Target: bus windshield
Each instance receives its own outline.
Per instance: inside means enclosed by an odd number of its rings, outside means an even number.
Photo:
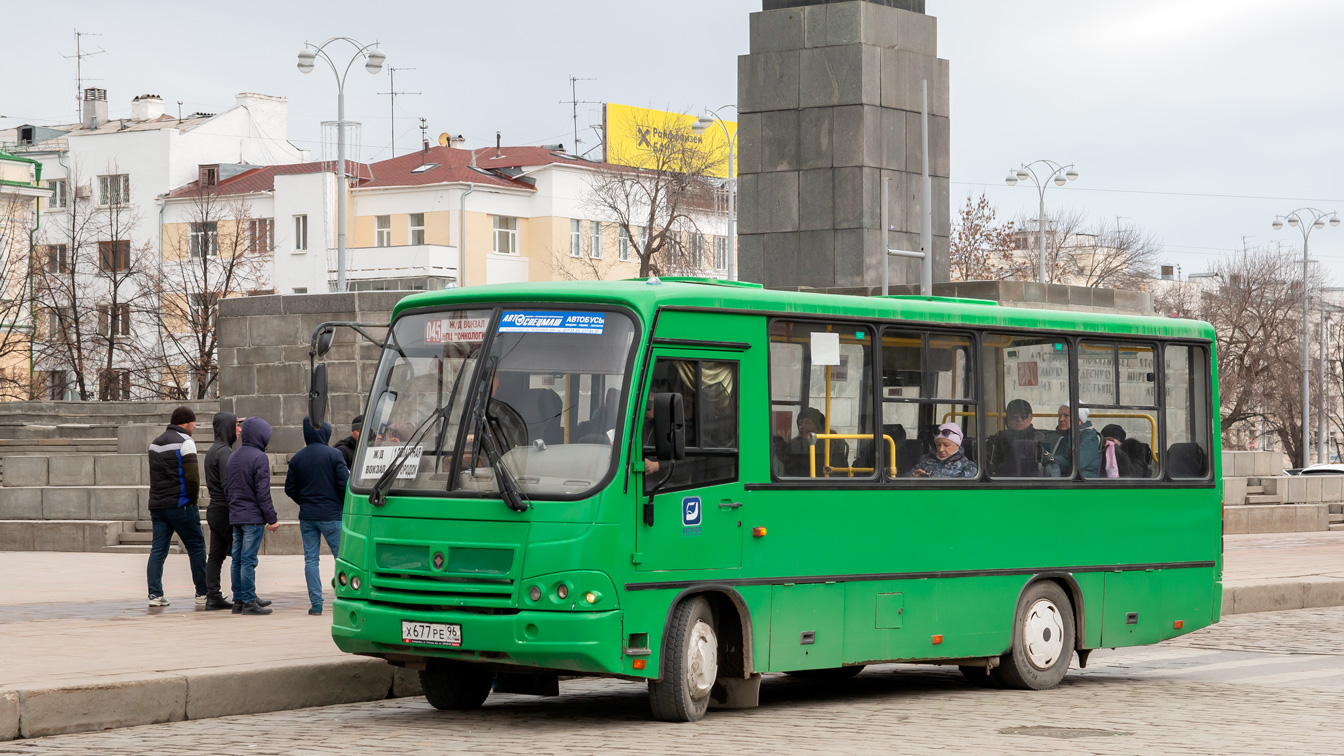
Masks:
[[[495,470],[488,461],[486,424],[502,464],[526,497],[571,496],[589,491],[606,479],[619,449],[620,414],[636,334],[630,317],[617,312],[492,309],[413,313],[396,321],[380,364],[352,476],[355,487],[370,488],[413,440],[391,490],[422,492],[474,491],[490,494],[500,491]]]

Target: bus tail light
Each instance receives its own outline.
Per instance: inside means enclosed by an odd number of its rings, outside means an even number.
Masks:
[[[940,634],[932,635],[932,645],[941,645],[943,642],[943,638],[944,636]]]
[[[1178,629],[1178,630],[1183,628],[1183,620],[1174,620],[1174,629]]]
[[[642,670],[646,669],[647,665],[647,660],[642,658],[633,660],[632,665],[633,669],[638,670]]]

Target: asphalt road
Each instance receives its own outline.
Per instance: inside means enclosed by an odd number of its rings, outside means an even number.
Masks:
[[[493,694],[481,711],[463,714],[437,712],[418,698],[168,724],[0,743],[0,754],[372,754],[513,753],[524,754],[804,753],[1130,754],[1344,754],[1344,731],[1336,707],[1344,691],[1344,608],[1232,616],[1216,626],[1159,646],[1094,653],[1087,670],[1074,669],[1059,688],[1041,693],[971,688],[954,669],[897,664],[874,667],[841,684],[818,684],[770,674],[763,685],[759,709],[711,712],[700,724],[650,722],[644,686],[626,681],[580,680],[562,683],[558,699]]]

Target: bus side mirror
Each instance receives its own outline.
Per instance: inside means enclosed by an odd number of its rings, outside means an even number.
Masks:
[[[316,347],[316,354],[320,357],[325,355],[331,348],[334,337],[334,329],[328,328],[320,333],[317,338]]]
[[[315,366],[311,375],[310,389],[308,401],[308,414],[313,428],[320,428],[323,422],[327,408],[327,366],[324,362]]]
[[[685,425],[683,396],[678,393],[656,393],[653,398],[654,445],[656,458],[660,460],[683,460],[685,456]]]

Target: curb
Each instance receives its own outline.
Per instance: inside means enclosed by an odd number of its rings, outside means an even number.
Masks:
[[[85,684],[36,688],[0,687],[0,741],[181,721],[261,713],[420,695],[418,677],[412,672],[394,667],[382,660],[354,657],[333,660],[221,666],[178,672],[152,672],[105,677]]]
[[[1239,583],[1233,586],[1225,586],[1223,591],[1222,612],[1224,616],[1250,613],[1344,606],[1344,579],[1314,576],[1290,580]]]

